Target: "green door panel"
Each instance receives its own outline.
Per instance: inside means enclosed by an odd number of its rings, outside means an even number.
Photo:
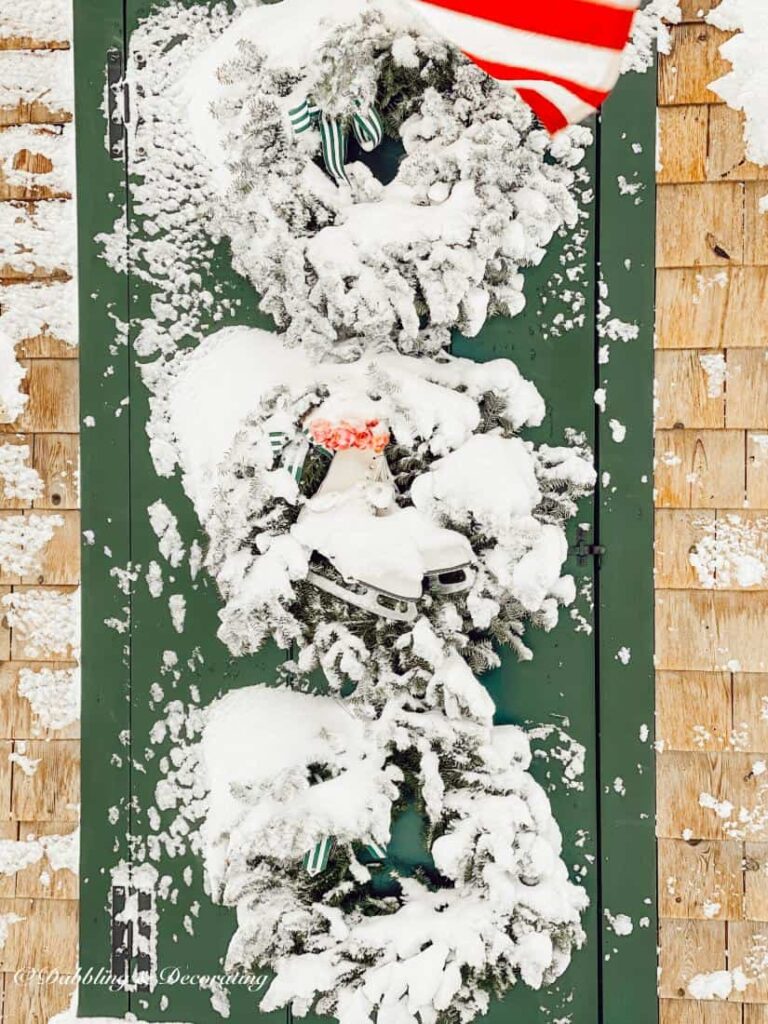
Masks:
[[[652,459],[655,221],[655,145],[656,73],[653,67],[644,74],[626,74],[603,110],[600,129],[599,258],[610,316],[638,326],[635,340],[610,344],[610,362],[598,366],[598,384],[606,389],[606,414],[598,418],[597,450],[601,477],[596,525],[605,553],[598,579],[598,717],[601,808],[601,901],[604,911],[627,913],[635,924],[631,935],[617,937],[603,913],[602,994],[604,1021],[657,1021],[656,972],[656,889],[654,736],[653,595],[653,466]],[[609,423],[615,415],[627,429],[625,439],[617,444]],[[641,186],[634,195],[620,180]]]
[[[589,938],[557,985],[535,992],[521,984],[489,1010],[490,1023],[570,1020],[568,1024],[651,1024],[656,1019],[652,735],[653,703],[651,608],[651,336],[653,317],[653,153],[655,94],[651,74],[625,77],[601,116],[586,163],[592,195],[576,246],[572,237],[556,238],[542,265],[526,273],[527,308],[517,319],[493,319],[476,340],[455,337],[454,353],[480,360],[510,357],[543,394],[548,410],[545,423],[527,436],[560,445],[567,430],[581,433],[594,450],[603,481],[570,525],[570,565],[579,594],[572,614],[564,610],[553,632],[532,631],[525,637],[535,656],[528,663],[502,651],[502,665],[483,679],[497,706],[497,721],[535,727],[533,774],[547,790],[563,834],[565,862],[591,898],[583,924]],[[130,205],[130,162],[111,161],[105,151],[101,103],[107,49],[123,49],[150,4],[133,0],[75,0],[81,280],[82,409],[97,425],[83,431],[83,525],[96,539],[83,547],[83,822],[81,966],[109,970],[112,940],[108,908],[111,866],[130,859],[154,834],[155,790],[170,743],[150,743],[150,733],[168,700],[204,705],[233,687],[273,682],[284,654],[271,645],[252,658],[233,658],[216,637],[220,599],[204,570],[192,577],[187,561],[166,573],[164,598],[152,598],[142,576],[159,551],[146,508],[160,498],[176,516],[184,545],[206,542],[179,478],[159,479],[151,461],[146,430],[150,400],[132,344],[141,319],[150,316],[151,290],[135,275],[117,276],[99,258],[95,235],[109,230],[125,204],[129,233],[140,238],[143,226]],[[210,1024],[221,1020],[208,991],[189,979],[223,972],[222,964],[234,925],[234,911],[213,905],[203,889],[202,862],[191,855],[171,856],[166,850],[152,863],[178,893],[157,903],[157,963],[166,974],[154,992],[125,992],[102,985],[80,985],[81,1016],[136,1014],[142,1019]],[[249,284],[232,272],[225,246],[220,246],[202,285],[216,281],[241,304],[234,322],[269,328]],[[418,814],[411,810],[395,823],[390,859],[403,871],[426,861]],[[611,343],[610,362],[599,362],[601,273],[615,315],[640,327],[636,341]],[[257,995],[245,982],[230,987],[230,1019],[288,1021],[289,1013],[260,1014]],[[575,289],[583,298],[580,324],[558,333],[558,316],[572,317],[571,306],[562,299],[564,266],[582,268]],[[165,603],[170,592],[185,596],[186,616],[183,634],[175,631]],[[119,592],[108,570],[130,564],[139,576],[129,596]],[[617,938],[604,914],[628,913],[635,925],[631,934]],[[109,352],[115,319],[129,324],[128,345]],[[375,155],[378,174],[390,175],[397,154],[393,146]],[[620,191],[618,175],[643,184],[640,204]],[[613,413],[628,429],[622,444],[615,442],[607,421]],[[571,779],[564,772],[584,748],[585,773]],[[607,390],[607,415],[601,415],[592,399],[597,386]],[[129,620],[125,633],[105,626],[104,619]],[[605,547],[599,570],[591,545]],[[126,395],[130,400],[119,417],[114,412]],[[632,651],[628,662],[617,656],[621,647]]]
[[[99,108],[103,91],[107,50],[123,48],[124,28],[119,2],[80,4],[75,21],[74,46],[76,53],[76,137],[78,176],[78,225],[80,304],[79,316],[82,443],[81,447],[82,531],[93,530],[93,542],[82,545],[82,749],[81,796],[84,840],[81,844],[80,964],[84,972],[109,972],[111,964],[111,927],[107,908],[110,893],[109,866],[129,856],[124,829],[115,831],[108,823],[112,807],[125,816],[130,799],[126,752],[118,737],[127,737],[130,724],[130,681],[127,636],[105,626],[105,620],[125,621],[128,599],[115,588],[105,550],[112,551],[116,564],[125,565],[130,559],[130,495],[127,468],[129,453],[129,419],[113,415],[128,391],[129,355],[125,345],[110,353],[107,341],[115,338],[115,318],[124,323],[129,318],[126,280],[108,272],[97,254],[94,235],[109,228],[122,207],[124,172],[123,164],[110,160],[104,146],[104,121]],[[123,1015],[129,1008],[127,994],[112,991],[103,981],[80,987],[80,1013]]]

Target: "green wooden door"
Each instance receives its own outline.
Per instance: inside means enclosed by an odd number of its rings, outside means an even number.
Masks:
[[[564,837],[565,862],[592,902],[583,923],[589,939],[558,984],[537,993],[521,985],[489,1011],[493,1021],[648,1024],[656,1018],[652,734],[653,705],[651,607],[651,343],[653,295],[653,165],[655,87],[650,74],[625,77],[603,112],[586,164],[592,197],[577,235],[557,239],[540,267],[527,273],[527,312],[513,320],[495,319],[472,343],[456,337],[453,351],[475,359],[511,357],[544,395],[550,413],[535,439],[559,445],[567,429],[583,433],[595,452],[600,481],[595,497],[584,501],[570,532],[570,565],[580,591],[572,617],[565,611],[553,633],[529,632],[534,661],[523,664],[504,651],[502,666],[484,680],[497,706],[497,721],[536,728],[534,773],[547,790]],[[177,632],[165,603],[154,598],[145,582],[146,567],[158,557],[158,541],[146,508],[159,499],[176,515],[183,544],[204,543],[194,511],[177,478],[160,479],[153,466],[146,431],[150,403],[134,342],[153,299],[139,266],[144,219],[131,203],[132,152],[105,150],[102,99],[106,75],[116,80],[133,31],[153,5],[137,0],[76,0],[76,66],[80,217],[82,405],[83,429],[83,691],[83,829],[81,967],[92,975],[80,988],[80,1015],[118,1015],[130,1010],[143,1019],[207,1024],[221,1019],[205,977],[221,973],[235,912],[213,904],[204,891],[200,860],[160,844],[151,862],[158,874],[145,923],[160,975],[155,991],[127,991],[104,976],[132,969],[123,952],[126,927],[119,912],[132,893],[115,866],[134,862],[158,830],[151,811],[173,738],[158,739],[156,724],[169,700],[204,705],[228,689],[273,679],[282,654],[271,647],[252,658],[233,659],[216,637],[220,603],[215,587],[203,572],[193,576],[186,560],[166,573],[166,590],[185,597],[185,630]],[[232,272],[225,247],[200,269],[202,287],[218,285],[232,300],[232,322],[267,327],[249,285]],[[404,870],[422,857],[415,814],[399,821],[389,856]],[[257,980],[243,979],[229,987],[230,1020],[259,1020]],[[126,275],[108,270],[95,238],[124,218]],[[610,341],[618,319],[639,326],[633,342]],[[565,770],[584,747],[585,773],[572,779]],[[607,413],[602,415],[592,396],[599,387],[607,391]],[[583,304],[575,318],[569,291],[580,293]],[[615,924],[619,913],[632,920],[631,934]],[[618,177],[642,186],[627,193]],[[611,417],[627,428],[620,442]]]

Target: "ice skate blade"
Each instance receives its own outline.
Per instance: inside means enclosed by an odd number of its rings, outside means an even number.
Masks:
[[[471,587],[475,579],[475,572],[467,563],[453,568],[430,572],[425,575],[427,587],[434,592],[447,595],[464,592]]]
[[[364,593],[358,593],[332,581],[321,574],[310,570],[306,579],[319,589],[352,605],[389,620],[410,623],[416,620],[418,613],[415,601],[391,595],[368,586]]]

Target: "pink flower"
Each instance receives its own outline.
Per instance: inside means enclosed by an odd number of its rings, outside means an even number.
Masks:
[[[378,435],[373,439],[373,443],[372,447],[376,454],[380,454],[385,450],[389,443],[389,436]]]
[[[336,427],[331,438],[331,447],[336,450],[346,450],[355,446],[355,431],[344,423]]]
[[[331,434],[332,426],[328,420],[324,419],[317,419],[312,421],[309,428],[313,440],[320,444],[325,444]]]
[[[360,420],[343,420],[335,424],[325,419],[318,418],[310,423],[309,432],[314,441],[333,451],[341,451],[350,449],[371,450],[378,454],[384,451],[390,440],[389,430],[378,419]]]

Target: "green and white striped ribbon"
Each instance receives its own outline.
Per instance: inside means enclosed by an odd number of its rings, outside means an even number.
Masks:
[[[328,172],[337,184],[343,183],[350,184],[345,169],[347,153],[348,134],[341,119],[332,118],[324,113],[307,97],[297,106],[289,110],[289,118],[295,132],[300,135],[315,125],[319,128],[324,162]],[[377,110],[372,106],[369,110],[355,112],[352,118],[352,127],[356,139],[363,150],[369,153],[379,145],[383,137],[383,125]]]
[[[356,112],[352,119],[352,125],[356,140],[362,149],[367,152],[371,152],[381,143],[383,136],[383,125],[379,114],[376,108],[372,107],[366,112]]]
[[[300,135],[316,125],[320,129],[321,145],[325,166],[332,178],[338,183],[344,182],[348,184],[348,179],[344,167],[346,159],[347,137],[342,124],[326,115],[306,97],[299,105],[289,110],[289,118],[295,132]]]
[[[269,431],[269,438],[274,460],[275,461],[286,445],[288,440],[288,435],[283,431],[276,431]]]
[[[325,836],[311,850],[306,853],[303,859],[303,865],[310,877],[314,877],[326,869],[335,843],[333,837]],[[374,841],[365,844],[365,848],[374,862],[383,862],[386,858],[386,849]]]
[[[314,877],[326,869],[334,843],[333,837],[325,836],[309,851],[305,855],[303,861],[303,865],[310,877]]]
[[[270,431],[269,437],[273,455],[273,465],[279,461],[283,468],[287,469],[298,484],[301,479],[307,453],[309,449],[309,440],[305,438],[300,438],[289,445],[288,436],[284,431]]]
[[[341,122],[322,113],[319,120],[319,126],[321,138],[321,144],[325,165],[332,178],[339,184],[342,182],[349,183],[345,168],[347,149],[347,134]]]
[[[302,476],[307,454],[309,450],[309,441],[305,439],[300,439],[289,446],[283,461],[284,467],[289,471],[291,475],[298,484],[301,480]]]
[[[305,98],[298,106],[288,111],[293,129],[297,134],[301,134],[313,126],[320,114],[320,109]]]

